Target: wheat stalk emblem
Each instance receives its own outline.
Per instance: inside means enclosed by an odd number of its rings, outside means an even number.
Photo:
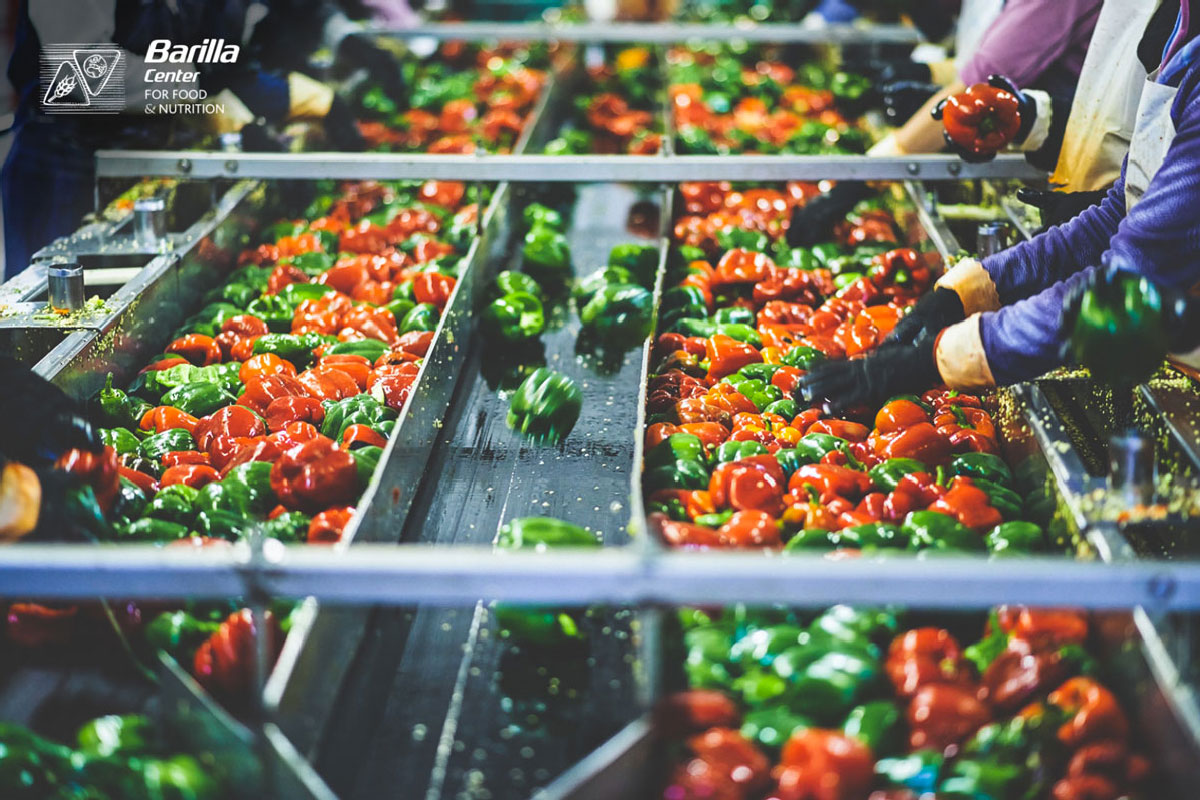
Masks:
[[[53,91],[52,100],[57,100],[69,94],[76,88],[77,82],[77,78],[69,75],[65,77],[54,87]]]

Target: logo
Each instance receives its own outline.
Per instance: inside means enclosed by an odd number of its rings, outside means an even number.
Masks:
[[[124,86],[125,61],[120,50],[111,44],[49,44],[43,46],[41,57],[41,70],[42,84],[45,90],[42,99],[43,110],[50,113],[88,112],[93,113],[117,113],[123,109],[125,97]]]

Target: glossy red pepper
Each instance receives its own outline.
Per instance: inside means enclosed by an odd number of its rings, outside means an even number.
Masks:
[[[875,428],[882,434],[891,434],[899,432],[918,424],[930,422],[929,416],[921,406],[909,400],[899,399],[893,401],[882,407],[876,415],[874,422]]]
[[[727,522],[718,529],[717,533],[723,544],[729,547],[738,548],[756,547],[761,548],[777,548],[782,545],[780,524],[776,517],[764,511],[758,510],[742,510],[734,513]],[[779,506],[782,510],[782,499]]]
[[[964,740],[992,718],[991,713],[985,704],[978,699],[974,690],[951,684],[933,683],[921,687],[911,699],[907,713],[909,728],[909,745],[912,750],[929,749],[941,751]]]
[[[107,514],[111,509],[120,490],[119,471],[120,462],[117,454],[113,447],[105,446],[98,453],[74,448],[63,453],[55,463],[55,469],[68,473],[82,483],[92,487],[98,506]]]
[[[968,477],[958,476],[953,479],[948,491],[931,505],[930,509],[953,517],[966,527],[981,532],[1003,523],[1003,516],[991,506],[988,494],[974,485]]]
[[[670,738],[715,727],[736,728],[740,723],[741,715],[736,705],[724,693],[714,690],[694,689],[674,693],[661,700],[655,708],[654,717],[657,729],[662,731],[663,735]]]
[[[968,152],[977,155],[995,154],[1009,144],[1017,134],[1021,126],[1018,98],[1009,91],[984,83],[972,85],[962,92],[951,96],[939,106],[945,132],[951,141]]]
[[[212,466],[201,464],[182,464],[167,468],[163,473],[160,479],[160,486],[163,487],[180,484],[197,489],[220,479],[220,475]]]
[[[209,451],[216,437],[249,437],[263,435],[268,431],[261,417],[243,405],[231,405],[220,409],[198,421],[192,433],[200,450]]]
[[[338,335],[344,341],[366,338],[379,340],[393,346],[400,339],[395,316],[385,308],[373,307],[363,305],[347,311],[340,319],[341,330]]]
[[[283,430],[290,422],[301,421],[310,422],[317,426],[324,420],[325,412],[320,400],[310,397],[287,396],[274,399],[267,407],[265,413],[266,426],[272,432]]]
[[[212,337],[196,333],[192,333],[175,340],[168,345],[165,352],[169,354],[177,354],[195,366],[205,366],[221,362],[222,355],[221,349]]]
[[[317,366],[340,370],[345,373],[353,379],[360,392],[365,391],[372,368],[371,362],[363,356],[347,354],[336,354],[322,357]]]
[[[49,645],[60,645],[69,642],[73,634],[79,609],[75,606],[64,606],[58,607],[26,602],[19,602],[10,604],[7,611],[5,632],[8,639],[19,646],[33,648]]]
[[[333,544],[341,540],[345,528],[353,517],[354,509],[351,505],[327,509],[313,517],[308,528],[306,541],[311,544]]]
[[[255,630],[253,617],[248,609],[243,609],[230,615],[215,633],[198,648],[193,658],[193,673],[200,684],[218,696],[228,700],[244,700],[252,688],[256,655],[256,637],[261,634]],[[282,635],[273,616],[269,611],[266,615],[269,660],[272,665],[282,645]]]
[[[857,500],[871,491],[872,481],[866,473],[842,466],[830,464],[806,464],[794,472],[788,482],[788,490],[803,493],[810,487],[823,502],[828,502],[828,498],[839,497]]]
[[[341,444],[346,449],[350,449],[356,444],[384,447],[387,440],[378,432],[366,425],[361,424],[349,425],[344,431]]]
[[[444,309],[456,284],[456,280],[451,276],[435,272],[424,272],[417,275],[413,281],[414,296],[418,303],[428,303],[434,305],[440,310]]]
[[[779,768],[775,772],[778,787],[768,796],[780,800],[859,800],[867,795],[874,780],[874,759],[869,748],[856,738],[847,736],[839,731],[807,728],[792,735],[782,749]]]
[[[188,363],[188,361],[180,356],[169,356],[159,359],[142,368],[138,374],[143,374],[148,372],[164,370],[176,366]]]
[[[209,453],[192,450],[188,451],[174,451],[166,453],[162,456],[162,460],[163,466],[168,468],[176,466],[194,464],[211,464]]]
[[[1057,731],[1057,738],[1068,747],[1074,749],[1093,742],[1105,740],[1125,741],[1129,733],[1128,721],[1114,695],[1107,689],[1091,678],[1075,676],[1049,695],[1048,702],[1066,712],[1071,718]]]
[[[304,387],[306,394],[319,400],[339,400],[360,394],[357,384],[353,378],[345,372],[330,367],[318,366],[297,374],[297,380]]]
[[[776,268],[771,259],[762,253],[741,249],[733,249],[726,251],[718,263],[712,279],[713,286],[738,283],[756,283],[766,280]]]
[[[270,477],[271,487],[282,504],[294,509],[314,511],[332,506],[349,504],[357,496],[357,472],[353,457],[348,453],[335,447],[329,440],[323,438],[296,445],[285,452],[273,465]]]
[[[304,272],[290,263],[282,263],[275,266],[269,276],[266,290],[267,294],[278,294],[282,289],[291,284],[308,282],[309,278]]]
[[[751,345],[722,334],[717,334],[706,341],[706,356],[710,362],[708,378],[714,381],[736,372],[749,364],[762,362],[762,356],[758,349]]]
[[[870,429],[860,423],[836,419],[823,419],[815,422],[807,429],[805,433],[825,433],[852,442],[865,441],[870,433]]]
[[[784,506],[785,476],[777,459],[769,455],[759,455],[719,465],[711,474],[708,490],[716,508],[731,508],[737,510],[759,510],[776,517],[782,513]]]
[[[153,477],[144,473],[122,465],[117,468],[120,477],[127,479],[141,490],[146,495],[152,497],[157,491],[159,487],[158,481]]]
[[[220,467],[220,476],[223,478],[236,467],[242,464],[254,461],[273,462],[278,459],[285,449],[279,442],[270,437],[258,436],[256,437],[240,437],[233,440],[236,448],[231,455],[224,459]]]
[[[174,429],[182,429],[194,434],[196,427],[199,422],[197,418],[172,406],[158,406],[151,409],[144,414],[139,422],[139,429],[146,431],[153,431],[158,433]]]
[[[963,685],[969,681],[969,673],[958,642],[947,630],[929,627],[909,630],[893,639],[888,651],[885,670],[897,694],[904,697],[911,697],[922,687],[935,683]]]
[[[648,518],[650,529],[659,531],[662,538],[667,544],[673,547],[694,548],[704,549],[724,547],[723,543],[716,530],[686,522],[672,520],[662,514],[651,514]]]
[[[290,362],[273,353],[255,354],[246,360],[242,365],[239,371],[239,378],[243,384],[249,384],[252,379],[280,374],[293,376],[297,373],[295,366]]]
[[[956,451],[997,452],[996,431],[990,415],[982,409],[962,406],[954,404],[945,404],[938,409],[932,422],[939,433],[946,437]]]
[[[716,773],[727,778],[731,783],[747,792],[752,792],[763,788],[769,779],[770,763],[765,755],[736,729],[715,727],[688,739],[686,744],[698,760],[713,768]]]
[[[949,441],[937,431],[930,422],[919,422],[908,427],[893,433],[879,436],[875,443],[875,451],[882,459],[901,458],[911,458],[931,466],[943,464],[948,460],[951,454],[951,447]]]
[[[418,358],[425,357],[435,335],[435,331],[410,331],[401,335],[393,346],[394,350],[409,354]]]

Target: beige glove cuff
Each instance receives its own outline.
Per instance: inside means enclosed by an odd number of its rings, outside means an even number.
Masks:
[[[947,328],[940,334],[935,345],[935,360],[942,379],[950,388],[961,391],[974,391],[990,388],[996,385],[985,355],[981,337],[980,314],[976,313],[961,322]]]
[[[945,59],[940,61],[932,62],[928,63],[931,73],[932,81],[937,84],[943,86],[949,86],[955,83],[958,79],[958,71],[956,67],[954,59]]]
[[[255,116],[232,91],[225,89],[211,99],[216,106],[223,107],[223,111],[210,114],[206,120],[206,126],[213,133],[218,135],[237,132],[255,120]]]
[[[999,309],[1001,305],[997,290],[989,274],[977,259],[965,259],[957,264],[937,281],[936,286],[953,290],[958,294],[963,303],[965,313],[969,316],[982,311],[993,311]]]
[[[290,102],[288,120],[307,119],[322,119],[329,113],[334,97],[333,89],[301,73],[291,72],[287,77]]]
[[[27,535],[35,529],[38,521],[42,496],[40,482],[36,474],[31,468],[16,462],[9,462],[0,471],[0,542],[15,541]]]
[[[1036,107],[1036,117],[1033,125],[1025,140],[1019,145],[1018,150],[1025,152],[1033,152],[1039,150],[1045,143],[1049,135],[1053,113],[1051,97],[1045,92],[1037,90],[1025,90],[1024,94],[1033,101]]]
[[[898,145],[895,134],[890,134],[878,142],[868,150],[867,155],[879,157],[899,156],[906,155],[905,151]]]

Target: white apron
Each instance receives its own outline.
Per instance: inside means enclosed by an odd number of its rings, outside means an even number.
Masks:
[[[1137,49],[1151,17],[1161,3],[1154,0],[1105,0],[1085,58],[1064,136],[1064,141],[1051,183],[1062,186],[1065,191],[1097,191],[1107,188],[1119,178],[1122,163],[1129,147],[1147,74],[1137,55]]]
[[[1171,116],[1171,110],[1178,93],[1178,88],[1156,83],[1157,71],[1146,79],[1138,108],[1125,176],[1126,214],[1141,200],[1151,180],[1161,167],[1176,132]]]
[[[1005,0],[963,0],[958,18],[955,36],[955,55],[954,62],[956,70],[959,74],[974,55],[983,37],[1001,13]]]

